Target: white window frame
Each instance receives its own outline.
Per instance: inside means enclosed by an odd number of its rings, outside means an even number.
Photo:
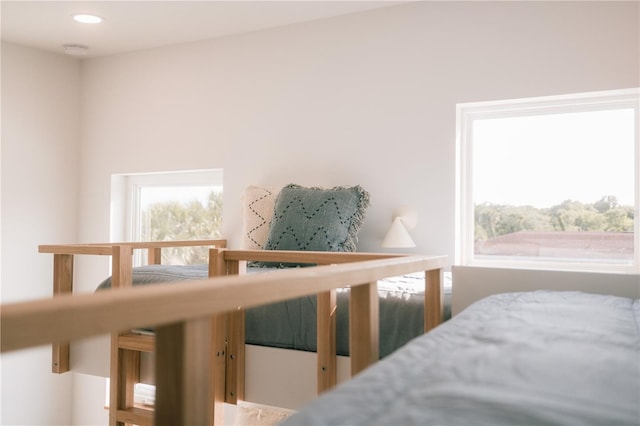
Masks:
[[[639,212],[640,198],[640,149],[638,124],[640,120],[640,88],[627,89],[554,96],[498,101],[466,103],[456,105],[456,227],[455,231],[456,245],[455,260],[457,265],[554,270],[633,273],[640,273],[640,216]],[[474,120],[493,118],[503,118],[529,115],[533,112],[539,111],[545,114],[602,110],[620,108],[635,109],[635,146],[634,165],[635,169],[634,210],[634,257],[631,265],[622,265],[610,263],[582,263],[558,260],[526,260],[510,257],[491,259],[479,259],[474,256],[474,227],[473,182],[473,150],[472,133]]]
[[[196,170],[142,173],[117,174],[112,176],[111,183],[111,241],[140,241],[140,229],[133,224],[139,223],[141,213],[139,204],[140,198],[140,192],[143,187],[158,186],[216,186],[223,187],[223,169],[209,169],[207,170]],[[134,260],[135,265],[141,263],[139,254]]]

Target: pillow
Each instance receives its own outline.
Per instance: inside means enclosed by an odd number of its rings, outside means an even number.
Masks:
[[[351,252],[356,250],[357,237],[365,215],[366,210],[369,205],[369,195],[361,186],[345,187],[337,187],[326,189],[316,187],[308,188],[293,184],[290,184],[281,189],[276,201],[274,213],[265,249],[274,250],[326,251]]]
[[[243,231],[242,248],[249,250],[263,250],[266,243],[273,215],[275,203],[279,189],[250,185],[245,190],[243,198]]]

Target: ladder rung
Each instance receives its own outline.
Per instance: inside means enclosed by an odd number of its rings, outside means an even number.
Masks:
[[[131,407],[126,409],[117,411],[117,422],[120,422],[128,424],[133,424],[141,426],[153,426],[153,419],[154,411],[148,409],[135,407]]]
[[[153,352],[155,345],[155,335],[142,334],[130,332],[131,333],[125,333],[119,336],[118,343],[119,348],[123,349],[127,349],[136,351],[147,352]]]

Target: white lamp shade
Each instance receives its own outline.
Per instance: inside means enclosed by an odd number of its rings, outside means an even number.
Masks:
[[[401,218],[404,226],[407,230],[411,230],[415,228],[417,224],[418,217],[417,212],[414,208],[404,205],[406,206],[401,206],[395,209],[393,213],[393,218],[397,218],[397,217]]]
[[[414,247],[417,246],[409,234],[406,227],[403,222],[401,217],[395,217],[382,243],[382,247],[393,248],[403,248]]]

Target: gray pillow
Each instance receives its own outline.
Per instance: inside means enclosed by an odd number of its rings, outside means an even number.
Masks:
[[[336,187],[328,189],[315,187],[307,188],[299,185],[291,184],[283,187],[279,194],[274,207],[274,213],[265,249],[270,250],[328,251],[343,252],[355,252],[358,235],[369,203],[369,194],[361,186],[345,187]]]

